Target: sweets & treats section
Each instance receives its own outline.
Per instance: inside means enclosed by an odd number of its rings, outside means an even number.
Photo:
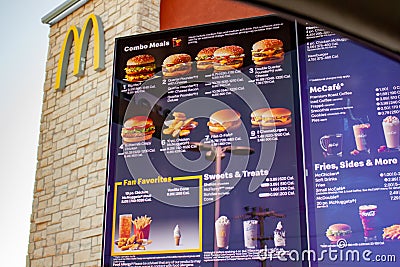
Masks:
[[[221,266],[332,266],[330,259],[301,259],[302,252],[312,250],[319,254],[332,249],[353,249],[360,252],[367,249],[375,253],[392,253],[399,257],[400,229],[399,203],[400,199],[400,113],[400,65],[333,33],[312,25],[303,26],[276,16],[256,18],[118,38],[115,43],[114,69],[111,107],[106,206],[103,248],[103,266]],[[340,262],[340,266],[358,266],[366,262]]]

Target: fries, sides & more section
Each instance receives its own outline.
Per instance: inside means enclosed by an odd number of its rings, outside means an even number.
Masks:
[[[119,38],[116,40],[111,115],[103,259],[103,266],[303,266],[304,261],[290,259],[293,251],[301,252],[309,248],[319,251],[337,245],[338,240],[344,240],[355,247],[379,249],[398,248],[397,240],[400,217],[386,215],[386,211],[398,208],[399,154],[399,106],[389,100],[399,92],[400,81],[393,74],[400,69],[397,63],[375,56],[383,71],[375,74],[376,84],[372,84],[370,70],[354,71],[355,66],[343,68],[349,61],[348,54],[364,55],[365,51],[348,40],[327,32],[323,34],[312,27],[299,27],[293,22],[274,16],[257,18]],[[383,67],[391,63],[395,72],[384,73]],[[360,76],[367,73],[366,82],[359,83]],[[316,266],[324,266],[329,262],[311,262]],[[379,106],[376,112],[369,109],[372,104]]]

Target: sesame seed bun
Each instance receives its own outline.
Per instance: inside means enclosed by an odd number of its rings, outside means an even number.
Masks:
[[[162,71],[164,76],[171,77],[184,75],[190,73],[191,69],[191,56],[187,54],[173,54],[164,59],[162,67]]]
[[[220,47],[208,47],[201,49],[198,53],[196,58],[197,64],[197,69],[200,70],[204,70],[211,69],[213,68],[214,54],[214,52]]]
[[[252,49],[252,59],[255,65],[261,66],[265,65],[274,64],[284,61],[284,55],[283,42],[278,39],[263,39],[253,44]]]
[[[225,46],[218,49],[214,52],[214,65],[213,63],[214,70],[219,71],[224,71],[234,69],[238,69],[242,67],[243,66],[244,54],[244,50],[242,47],[234,45],[229,45],[231,46]]]
[[[153,63],[155,62],[155,58],[151,55],[147,54],[141,54],[143,55],[138,55],[131,58],[127,61],[127,66],[138,66]]]
[[[253,44],[252,49],[254,51],[259,51],[271,48],[279,48],[283,47],[283,43],[281,40],[277,39],[263,39]]]
[[[244,49],[242,47],[234,45],[229,45],[231,46],[225,46],[215,50],[214,55],[215,57],[226,56],[238,56],[244,53]]]

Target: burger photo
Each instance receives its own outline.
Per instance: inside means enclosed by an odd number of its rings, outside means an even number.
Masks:
[[[242,125],[241,116],[237,111],[230,109],[224,109],[213,113],[210,117],[208,122],[207,125],[209,128],[210,132],[215,133],[221,133],[227,131],[232,131],[239,128]]]
[[[251,113],[250,118],[251,116],[251,124],[255,126],[260,126],[262,121],[262,114],[265,112],[270,112],[270,108],[261,108],[256,110],[255,110]]]
[[[341,239],[347,239],[351,237],[351,235],[352,231],[350,226],[346,224],[338,223],[339,224],[334,224],[330,225],[328,229],[326,231],[326,237],[332,242],[336,242]]]
[[[125,74],[125,79],[130,82],[137,82],[146,80],[154,76],[155,71],[156,67],[155,63],[155,59],[152,55],[146,54],[142,54],[144,55],[138,55],[131,58],[127,61],[127,65],[125,69],[126,75]]]
[[[264,127],[274,127],[283,126],[291,124],[292,120],[291,115],[292,114],[290,110],[285,108],[269,108],[264,111],[261,115],[261,120],[260,125]],[[253,117],[252,120],[253,122]]]
[[[204,48],[199,51],[196,58],[195,58],[197,62],[197,69],[200,70],[204,70],[213,69],[214,53],[218,48],[219,47],[206,47],[208,48]]]
[[[162,72],[164,76],[169,77],[174,77],[184,75],[190,73],[192,68],[191,56],[187,54],[173,54],[164,59],[162,66]]]
[[[143,141],[151,139],[153,134],[155,133],[155,127],[152,119],[145,116],[135,116],[125,121],[121,132],[121,136],[124,142],[126,143],[130,143]]]
[[[234,45],[229,45],[231,46],[225,46],[217,49],[214,53],[214,65],[213,63],[214,70],[219,71],[224,71],[234,69],[238,69],[242,67],[245,54],[244,55],[244,50],[242,47]]]
[[[284,54],[283,43],[281,40],[277,39],[265,39],[257,42],[253,44],[252,49],[252,59],[255,64],[259,66],[278,63],[284,60]]]

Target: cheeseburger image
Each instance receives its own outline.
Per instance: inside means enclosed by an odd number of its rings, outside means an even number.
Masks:
[[[291,111],[289,109],[283,108],[262,108],[256,110],[252,112],[250,116],[252,125],[259,126],[267,127],[282,126],[289,125],[292,121],[291,115]]]
[[[251,113],[250,118],[251,116],[251,124],[256,126],[260,126],[262,121],[262,114],[265,112],[270,112],[270,108],[261,108],[256,110],[255,110]]]
[[[197,62],[197,69],[200,70],[204,70],[213,69],[214,53],[218,48],[219,47],[206,47],[208,48],[204,48],[198,52],[197,57],[195,58]]]
[[[231,46],[226,46],[219,48],[218,49],[214,51],[214,65],[213,63],[214,70],[219,71],[224,71],[234,69],[238,69],[242,67],[244,58],[244,50],[242,47],[234,45],[229,45]]]
[[[237,111],[230,109],[224,109],[213,113],[210,117],[208,122],[207,125],[208,126],[210,131],[214,133],[221,133],[227,131],[231,131],[237,129],[241,126],[242,121],[241,120],[241,115]]]
[[[260,66],[269,64],[273,64],[281,62],[284,58],[284,54],[283,43],[281,40],[277,39],[265,39],[257,42],[253,44],[252,49],[252,59],[255,64]]]
[[[153,123],[152,119],[149,118],[145,116],[135,116],[125,121],[121,132],[121,136],[124,142],[126,143],[130,143],[143,141],[151,139],[155,131],[155,127]]]
[[[146,80],[154,76],[155,71],[156,67],[155,63],[155,59],[152,55],[146,54],[142,54],[144,55],[138,55],[129,59],[127,62],[127,65],[125,69],[126,75],[125,74],[125,79],[131,82],[137,82]]]
[[[191,56],[187,54],[173,54],[164,59],[162,66],[162,72],[164,76],[169,77],[174,77],[184,75],[190,73],[191,69],[192,69],[191,64]]]
[[[346,224],[338,223],[339,224],[334,224],[330,225],[326,232],[326,235],[328,239],[332,242],[336,242],[341,239],[347,239],[351,237],[351,235],[352,231],[350,226]]]

